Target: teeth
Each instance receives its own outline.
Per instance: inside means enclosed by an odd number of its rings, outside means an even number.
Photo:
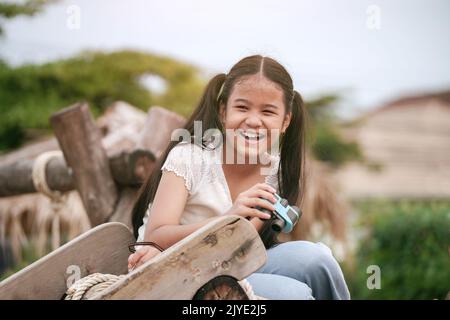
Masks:
[[[263,134],[259,134],[254,132],[250,132],[240,131],[238,132],[245,138],[247,138],[253,140],[259,140],[264,138],[265,136]]]

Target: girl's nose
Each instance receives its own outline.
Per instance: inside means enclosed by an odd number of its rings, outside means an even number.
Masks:
[[[262,126],[262,122],[260,118],[258,116],[254,115],[249,115],[246,119],[245,123],[250,127],[258,127]]]

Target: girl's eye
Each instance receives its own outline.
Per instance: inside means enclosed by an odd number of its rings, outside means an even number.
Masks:
[[[248,109],[246,106],[241,105],[239,106],[234,107],[236,108],[236,109],[244,111]]]
[[[263,113],[267,115],[276,115],[276,113],[272,111],[268,110],[264,110]]]

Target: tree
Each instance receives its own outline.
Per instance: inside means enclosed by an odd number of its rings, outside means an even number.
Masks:
[[[58,0],[28,0],[21,3],[14,3],[2,1],[0,3],[0,16],[1,20],[6,19],[10,19],[20,15],[32,16],[41,11],[44,6],[50,3],[57,1]],[[2,26],[0,24],[0,34],[4,33],[3,32]]]
[[[335,113],[333,107],[339,100],[339,96],[335,94],[327,94],[313,100],[306,102],[307,110],[311,120],[311,126],[309,131],[308,140],[315,158],[319,160],[330,164],[334,166],[338,166],[348,161],[355,160],[362,160],[362,154],[358,144],[355,142],[350,142],[346,141],[341,137]]]
[[[147,53],[132,51],[121,51],[112,53],[94,52],[84,52],[74,57],[40,65],[25,65],[14,68],[0,62],[0,102],[0,150],[18,147],[26,138],[31,129],[49,130],[49,116],[58,110],[79,101],[88,101],[95,116],[99,114],[114,101],[122,100],[145,110],[154,105],[160,105],[185,116],[189,115],[200,97],[205,83],[200,71],[197,67],[166,57]],[[165,92],[158,92],[146,87],[141,78],[149,75],[157,76],[166,84]]]

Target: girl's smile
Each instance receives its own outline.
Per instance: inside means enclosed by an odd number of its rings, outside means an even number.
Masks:
[[[253,143],[264,140],[267,134],[260,131],[261,132],[258,132],[251,130],[238,129],[237,131],[236,129],[237,134],[242,137],[247,141],[250,143]]]

